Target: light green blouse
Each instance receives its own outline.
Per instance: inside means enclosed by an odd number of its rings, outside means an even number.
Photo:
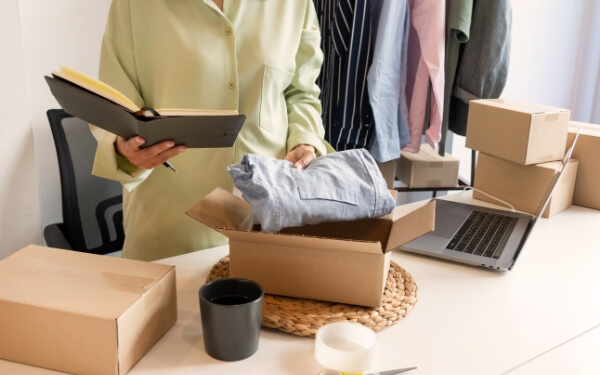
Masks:
[[[228,165],[240,162],[244,154],[253,153],[282,158],[297,144],[311,144],[322,155],[334,151],[323,139],[324,131],[321,119],[320,90],[315,84],[323,59],[320,47],[320,32],[312,0],[225,0],[223,12],[210,0],[113,0],[102,45],[99,78],[128,96],[141,107],[166,108],[235,109],[247,117],[234,147],[218,149],[189,149],[170,160],[178,172],[159,166],[152,170],[138,169],[116,154],[114,147],[115,135],[92,126],[92,131],[99,142],[92,174],[120,181],[124,187],[124,224],[126,236],[123,257],[147,260],[153,260],[225,244],[226,238],[186,215],[186,210],[218,186],[232,191],[233,183],[226,169]]]

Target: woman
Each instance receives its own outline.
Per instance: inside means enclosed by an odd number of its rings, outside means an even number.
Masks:
[[[99,176],[120,181],[124,187],[124,224],[126,239],[122,253],[123,257],[145,260],[159,259],[228,243],[226,238],[185,215],[187,209],[218,186],[232,191],[234,185],[225,167],[239,162],[245,153],[253,153],[288,159],[298,168],[305,167],[318,155],[334,151],[323,139],[324,132],[320,114],[319,88],[315,84],[323,58],[320,48],[320,32],[312,0],[192,0],[184,1],[162,0],[113,0],[102,44],[99,78],[128,96],[141,107],[163,108],[235,109],[247,118],[233,148],[217,149],[186,149],[169,141],[141,149],[144,140],[137,136],[126,140],[92,126],[98,145],[93,173]],[[159,164],[167,160],[177,169],[177,174]]]

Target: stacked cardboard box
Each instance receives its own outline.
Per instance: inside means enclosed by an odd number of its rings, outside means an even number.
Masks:
[[[509,203],[517,210],[533,214],[537,212],[542,199],[546,194],[547,189],[551,185],[555,175],[562,166],[562,162],[558,161],[527,165],[518,164],[503,159],[480,153],[478,157],[475,175],[475,190],[473,194],[474,198],[488,201],[492,203],[499,204],[495,197]],[[567,168],[554,192],[552,197],[542,215],[544,217],[550,217],[566,209],[571,206],[575,180],[577,172],[578,160],[571,159]]]
[[[567,138],[570,114],[568,110],[515,100],[509,99],[485,99],[470,101],[466,138],[466,146],[479,152],[474,181],[474,198],[497,204],[502,200],[519,211],[536,214],[553,179],[562,166]],[[578,165],[578,161],[572,157],[542,216],[549,217],[571,206]]]

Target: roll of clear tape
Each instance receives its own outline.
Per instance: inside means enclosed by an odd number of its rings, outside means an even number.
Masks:
[[[323,326],[317,331],[315,339],[315,359],[325,368],[339,371],[343,373],[359,373],[367,370],[375,365],[378,355],[379,341],[376,333],[369,328],[359,323],[347,322],[334,322]]]

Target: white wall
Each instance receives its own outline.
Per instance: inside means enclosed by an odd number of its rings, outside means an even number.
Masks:
[[[584,8],[588,0],[572,0],[565,2],[558,0],[534,0],[522,1],[514,0],[513,5],[513,26],[511,58],[508,81],[502,96],[520,99],[568,109],[572,108],[571,101],[579,56],[579,42],[582,37],[581,23],[584,18]],[[572,117],[576,118],[577,114],[573,112]]]
[[[39,243],[41,239],[39,230],[40,218],[37,171],[33,153],[32,131],[29,124],[30,114],[26,86],[26,72],[24,66],[23,46],[21,42],[21,29],[18,0],[2,0],[0,4],[0,47],[2,51],[0,62],[0,146],[2,158],[2,168],[0,175],[0,259],[30,243]]]
[[[0,123],[3,170],[0,179],[0,259],[30,243],[41,244],[41,227],[61,220],[59,180],[54,145],[45,114],[46,109],[58,107],[42,77],[63,63],[94,76],[97,74],[100,44],[110,0],[1,0],[0,5],[0,45],[3,57],[0,61],[0,112],[2,116]],[[514,0],[513,46],[508,84],[503,95],[571,109],[573,70],[578,66],[576,61],[580,37],[579,32],[585,5],[593,0]],[[460,156],[461,137],[455,137],[454,156]],[[461,175],[468,176],[469,164],[462,163]],[[471,156],[467,152],[464,157],[467,162]]]
[[[47,109],[59,107],[42,78],[61,64],[68,65],[93,75],[97,75],[101,35],[104,30],[110,0],[83,1],[79,0],[1,0],[0,5],[0,45],[3,57],[0,61],[0,114],[2,112],[0,145],[3,157],[3,169],[0,180],[0,259],[29,244],[42,244],[41,230],[46,224],[62,221],[60,195],[60,185],[54,145],[45,113]]]
[[[39,192],[41,205],[41,220],[42,226],[62,220],[60,193],[60,185],[54,145],[46,115],[46,109],[59,108],[43,77],[63,64],[97,77],[101,38],[107,16],[110,0],[81,1],[77,0],[54,0],[50,1],[34,0],[20,0],[22,21],[25,64],[28,78],[27,85],[31,110],[31,124],[33,131],[37,168],[40,184]]]

